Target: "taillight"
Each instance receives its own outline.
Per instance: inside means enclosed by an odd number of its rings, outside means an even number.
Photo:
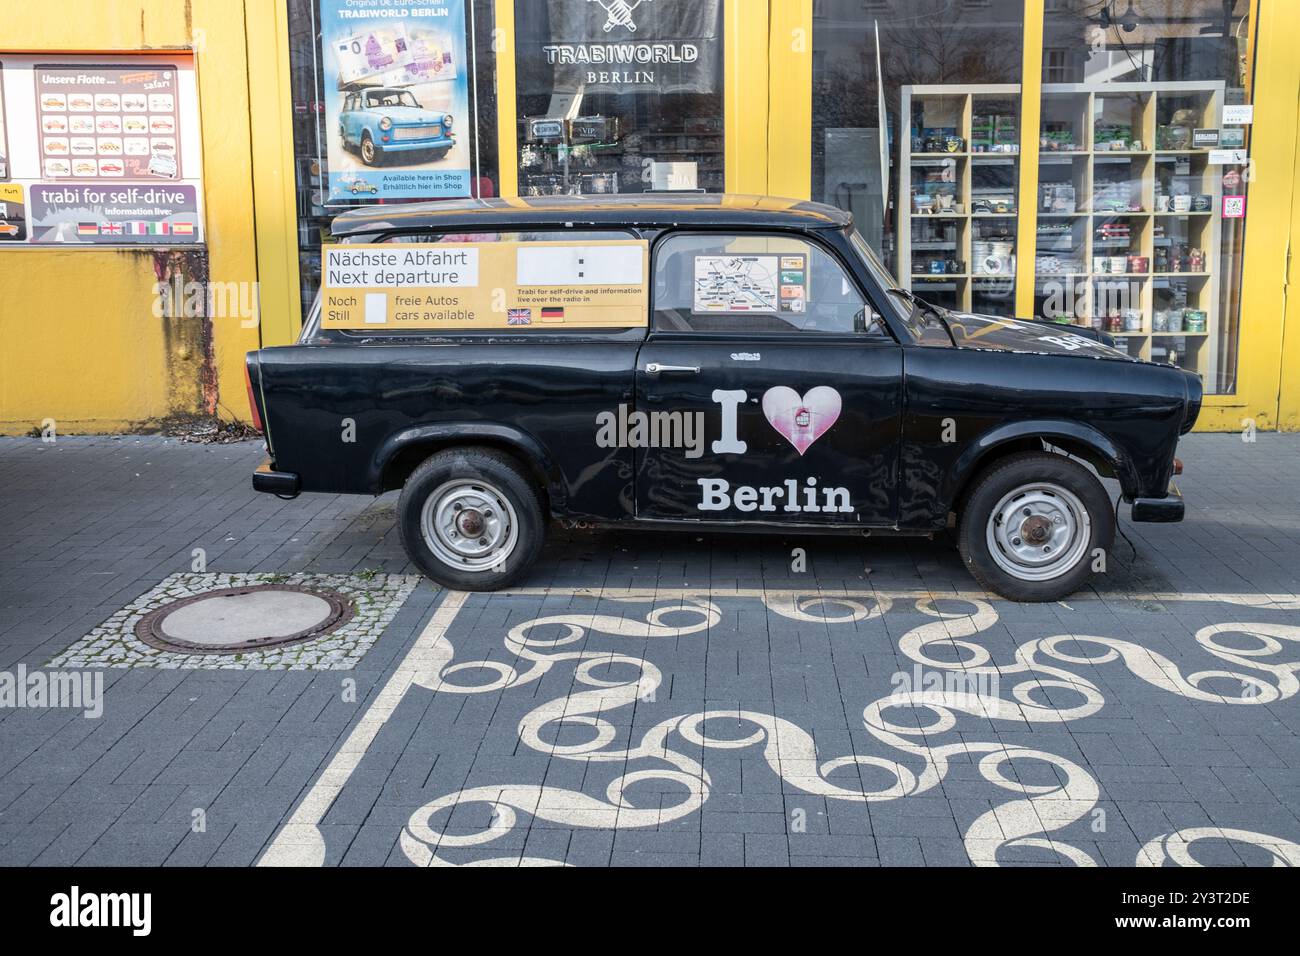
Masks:
[[[256,397],[251,376],[251,357],[245,362],[245,371],[247,394],[254,429],[260,434],[264,434],[264,427]]]
[[[1183,475],[1183,462],[1179,458],[1175,457],[1174,460],[1173,475]]]

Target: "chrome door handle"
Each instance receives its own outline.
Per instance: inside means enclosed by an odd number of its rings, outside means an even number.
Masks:
[[[648,363],[645,368],[645,371],[648,375],[655,376],[665,373],[682,373],[697,374],[701,371],[699,366],[668,365],[657,363]]]

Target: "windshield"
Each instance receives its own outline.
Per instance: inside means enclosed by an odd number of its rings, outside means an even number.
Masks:
[[[914,341],[920,341],[924,336],[927,317],[923,310],[914,307],[911,298],[911,294],[904,292],[870,246],[857,230],[853,229],[850,234],[850,241],[867,267],[872,277],[887,294],[888,305],[903,322]]]
[[[372,107],[388,107],[401,106],[418,108],[420,106],[409,91],[373,93],[367,94],[367,106]]]

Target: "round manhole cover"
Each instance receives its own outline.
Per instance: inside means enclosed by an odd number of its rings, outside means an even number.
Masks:
[[[352,605],[347,599],[334,592],[291,585],[266,584],[216,590],[173,602],[146,614],[136,625],[136,635],[146,643],[159,649],[190,654],[232,654],[301,642],[327,633],[347,622],[352,617]]]

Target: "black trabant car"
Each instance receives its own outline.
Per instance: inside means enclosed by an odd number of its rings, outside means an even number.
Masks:
[[[897,285],[842,211],[825,205],[760,197],[647,195],[623,198],[466,201],[374,207],[340,215],[322,257],[322,292],[297,344],[248,354],[249,395],[272,457],[252,476],[255,489],[288,497],[304,492],[375,494],[401,488],[397,525],[410,557],[427,575],[450,588],[491,591],[521,580],[540,552],[548,521],[577,526],[733,531],[927,535],[955,524],[960,555],[976,579],[991,591],[1016,600],[1058,600],[1105,566],[1118,511],[1097,476],[1115,477],[1136,521],[1179,521],[1184,507],[1172,485],[1177,442],[1196,422],[1203,394],[1199,378],[1178,368],[1135,360],[1097,335],[1056,325],[955,313],[927,303]]]

